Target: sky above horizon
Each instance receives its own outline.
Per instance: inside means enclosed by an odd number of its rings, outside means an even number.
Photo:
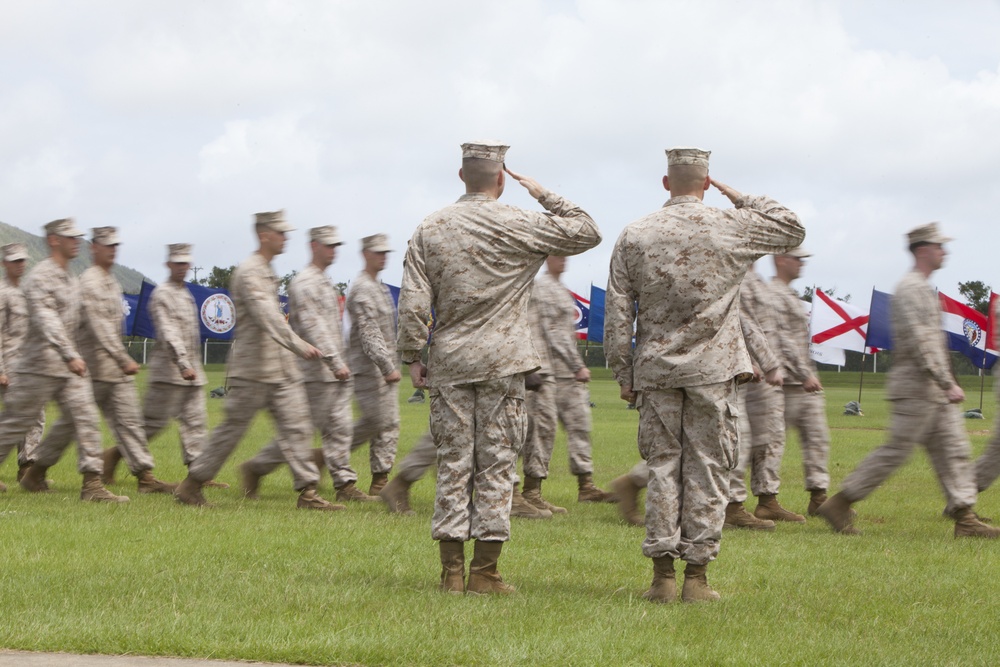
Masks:
[[[396,251],[382,278],[398,286],[406,242],[421,219],[460,196],[460,143],[494,137],[511,145],[506,164],[578,204],[593,216],[605,235],[601,246],[569,262],[564,283],[585,296],[591,283],[604,287],[613,243],[626,224],[662,206],[666,147],[697,146],[712,150],[711,176],[743,192],[769,195],[798,213],[807,229],[806,247],[813,252],[796,287],[816,284],[865,306],[872,288],[890,292],[910,264],[903,237],[908,229],[935,219],[954,238],[946,266],[932,279],[942,291],[958,298],[958,281],[981,280],[1000,290],[995,268],[997,232],[989,221],[1000,206],[1000,2],[980,0],[953,3],[790,0],[752,2],[572,1],[511,0],[506,3],[276,0],[160,1],[93,0],[86,3],[8,0],[0,24],[0,221],[37,233],[48,220],[72,215],[84,229],[111,224],[121,229],[120,261],[158,280],[164,279],[164,245],[191,241],[201,277],[213,266],[236,265],[255,249],[252,212],[284,208],[296,228],[274,268],[281,276],[307,263],[307,228],[334,223],[346,243],[329,273],[335,281],[349,281],[361,270],[360,237],[387,232]],[[502,201],[528,208],[541,208],[511,180]],[[705,202],[729,206],[713,189]],[[767,258],[758,263],[762,274],[774,273]]]

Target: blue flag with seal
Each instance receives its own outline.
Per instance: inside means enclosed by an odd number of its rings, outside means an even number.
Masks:
[[[130,336],[134,335],[134,329],[138,306],[138,301],[139,295],[123,294],[123,304],[122,336]]]
[[[195,301],[199,317],[200,337],[202,341],[207,339],[222,340],[231,340],[235,331],[236,319],[236,310],[228,290],[211,288],[189,283],[184,283]],[[137,300],[132,335],[156,339],[156,333],[148,307],[148,302],[155,285],[147,281],[143,281]]]
[[[605,313],[605,301],[606,291],[600,288],[591,285],[588,323],[587,340],[603,344]]]
[[[878,291],[873,288],[869,311],[869,318],[866,339],[865,343],[867,347],[878,348],[882,350],[892,350],[891,317],[891,294]]]

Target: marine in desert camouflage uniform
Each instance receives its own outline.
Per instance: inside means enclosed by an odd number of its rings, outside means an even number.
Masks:
[[[295,356],[310,360],[321,359],[323,353],[294,333],[282,315],[277,295],[278,279],[271,266],[272,259],[283,252],[287,234],[295,229],[286,221],[283,210],[255,214],[255,230],[260,248],[234,270],[230,287],[237,318],[236,330],[227,368],[231,386],[226,398],[224,420],[211,434],[206,445],[189,466],[189,474],[176,491],[177,501],[191,505],[208,505],[202,493],[202,486],[215,477],[246,431],[258,411],[267,408],[274,420],[276,437],[254,457],[241,465],[243,496],[256,499],[261,476],[283,462],[288,462],[299,497],[297,507],[304,509],[328,510],[345,509],[322,498],[315,492],[320,474],[310,454],[312,428],[305,388]]]
[[[376,234],[362,238],[362,251],[365,267],[352,284],[347,296],[346,305],[351,322],[347,363],[354,376],[354,394],[362,415],[353,425],[352,450],[370,442],[369,455],[372,478],[369,494],[375,496],[384,488],[395,460],[400,428],[398,386],[401,377],[396,349],[396,335],[395,314],[392,298],[386,287],[378,281],[378,274],[383,270],[390,248],[387,234]]]
[[[1000,528],[982,523],[972,509],[977,499],[976,476],[971,459],[971,445],[958,408],[965,396],[952,371],[945,336],[941,329],[941,307],[936,291],[929,281],[930,276],[943,265],[946,254],[944,244],[952,240],[940,232],[937,223],[928,223],[911,230],[907,236],[909,250],[914,257],[914,269],[905,275],[897,286],[891,302],[891,321],[893,333],[893,361],[886,384],[886,397],[891,403],[891,421],[888,442],[869,454],[844,481],[840,492],[826,501],[818,510],[836,532],[855,535],[859,532],[854,526],[851,505],[867,497],[909,458],[916,443],[924,446],[947,500],[946,513],[955,520],[954,537],[1000,538]]]
[[[177,419],[183,464],[188,467],[204,446],[207,435],[207,410],[205,392],[207,381],[199,356],[201,338],[198,307],[184,281],[192,263],[192,244],[176,243],[167,246],[168,280],[154,288],[149,298],[147,306],[153,321],[157,341],[151,355],[148,367],[148,383],[144,401],[144,430],[147,442],[151,442],[173,419]],[[113,479],[114,469],[106,449],[104,480]],[[209,480],[205,485],[228,489],[228,484]]]
[[[582,209],[539,185],[535,180],[506,171],[503,164],[507,146],[494,142],[464,143],[461,176],[467,191],[457,202],[430,215],[419,225],[407,247],[400,301],[399,349],[416,388],[430,387],[430,427],[438,452],[437,488],[431,538],[438,540],[442,564],[442,589],[459,593],[464,590],[464,541],[476,539],[467,590],[476,593],[510,593],[514,588],[502,581],[496,564],[510,529],[509,515],[517,454],[523,445],[527,423],[524,407],[524,375],[539,367],[537,355],[525,342],[532,339],[525,314],[533,279],[547,255],[575,255],[599,244],[602,236],[591,218]],[[549,213],[532,212],[499,203],[507,174],[519,182]],[[419,359],[428,337],[428,322],[432,309],[435,314],[434,336],[426,368]]]
[[[77,347],[76,338],[81,315],[81,296],[78,280],[69,273],[68,264],[79,252],[80,238],[84,235],[71,219],[59,219],[45,225],[46,241],[51,254],[29,273],[24,282],[24,293],[28,304],[29,326],[15,369],[17,391],[11,396],[0,419],[0,451],[5,456],[37,422],[39,407],[54,399],[59,403],[62,419],[70,424],[73,432],[70,438],[45,436],[35,451],[32,462],[20,480],[20,486],[30,492],[49,491],[46,470],[56,464],[74,435],[77,442],[78,469],[84,478],[80,498],[85,501],[128,502],[128,497],[114,495],[102,485],[101,435],[92,385],[87,375],[88,367]]]
[[[299,363],[305,382],[313,426],[321,435],[322,447],[312,451],[316,466],[327,467],[332,477],[338,501],[376,501],[356,487],[357,474],[350,465],[350,459],[353,419],[351,401],[353,390],[352,374],[347,364],[342,334],[342,321],[337,291],[325,272],[335,259],[338,246],[342,245],[337,228],[329,225],[310,229],[311,262],[293,278],[289,286],[289,322],[294,332],[324,353],[321,362],[300,359]]]
[[[18,352],[27,332],[29,317],[27,301],[21,288],[21,280],[25,272],[28,256],[26,247],[20,243],[13,243],[2,246],[3,263],[6,277],[0,285],[0,396],[6,401],[7,394],[12,390],[10,384],[13,377],[13,368],[17,360]],[[30,464],[33,451],[41,440],[45,421],[45,407],[39,410],[37,422],[28,432],[23,440],[17,444],[18,456],[18,480],[22,477]],[[6,486],[0,481],[0,492],[6,491]]]
[[[644,555],[653,559],[654,581],[645,596],[656,603],[677,599],[673,561],[679,557],[687,562],[682,598],[686,601],[719,599],[707,583],[706,566],[717,556],[728,495],[728,478],[739,457],[735,384],[753,376],[739,320],[739,289],[746,272],[757,258],[768,253],[785,252],[801,243],[805,233],[795,214],[768,197],[747,196],[708,178],[708,153],[697,149],[668,150],[668,173],[662,182],[672,195],[662,209],[625,227],[612,254],[606,301],[605,348],[624,400],[635,400],[640,414],[638,446],[649,467]],[[708,207],[701,200],[712,183],[737,206],[729,211]]]
[[[828,468],[830,439],[822,387],[815,366],[809,355],[810,336],[809,319],[799,296],[789,284],[799,277],[805,259],[812,256],[801,247],[787,253],[774,256],[776,274],[770,285],[772,309],[777,319],[777,329],[781,348],[779,353],[784,364],[784,382],[782,388],[784,399],[784,418],[786,429],[794,428],[798,431],[802,454],[805,488],[811,494],[807,512],[813,514],[826,499],[830,478]],[[761,495],[754,513],[758,518],[801,523],[805,522],[805,517],[782,507],[774,494]]]

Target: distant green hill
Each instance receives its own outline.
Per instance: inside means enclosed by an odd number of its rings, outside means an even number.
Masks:
[[[28,261],[29,269],[49,255],[45,237],[30,233],[16,227],[0,222],[0,245],[11,243],[23,243],[27,248],[30,256]],[[145,276],[136,270],[117,264],[113,267],[112,272],[122,286],[124,292],[130,294],[137,294]],[[71,272],[75,275],[79,275],[92,264],[89,240],[82,239],[80,253],[70,264]]]

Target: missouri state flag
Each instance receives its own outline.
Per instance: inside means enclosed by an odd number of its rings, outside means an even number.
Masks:
[[[991,368],[997,359],[997,352],[990,349],[987,338],[987,317],[974,309],[940,292],[938,294],[942,312],[942,327],[946,334],[950,349],[961,353],[969,358],[977,368]]]

